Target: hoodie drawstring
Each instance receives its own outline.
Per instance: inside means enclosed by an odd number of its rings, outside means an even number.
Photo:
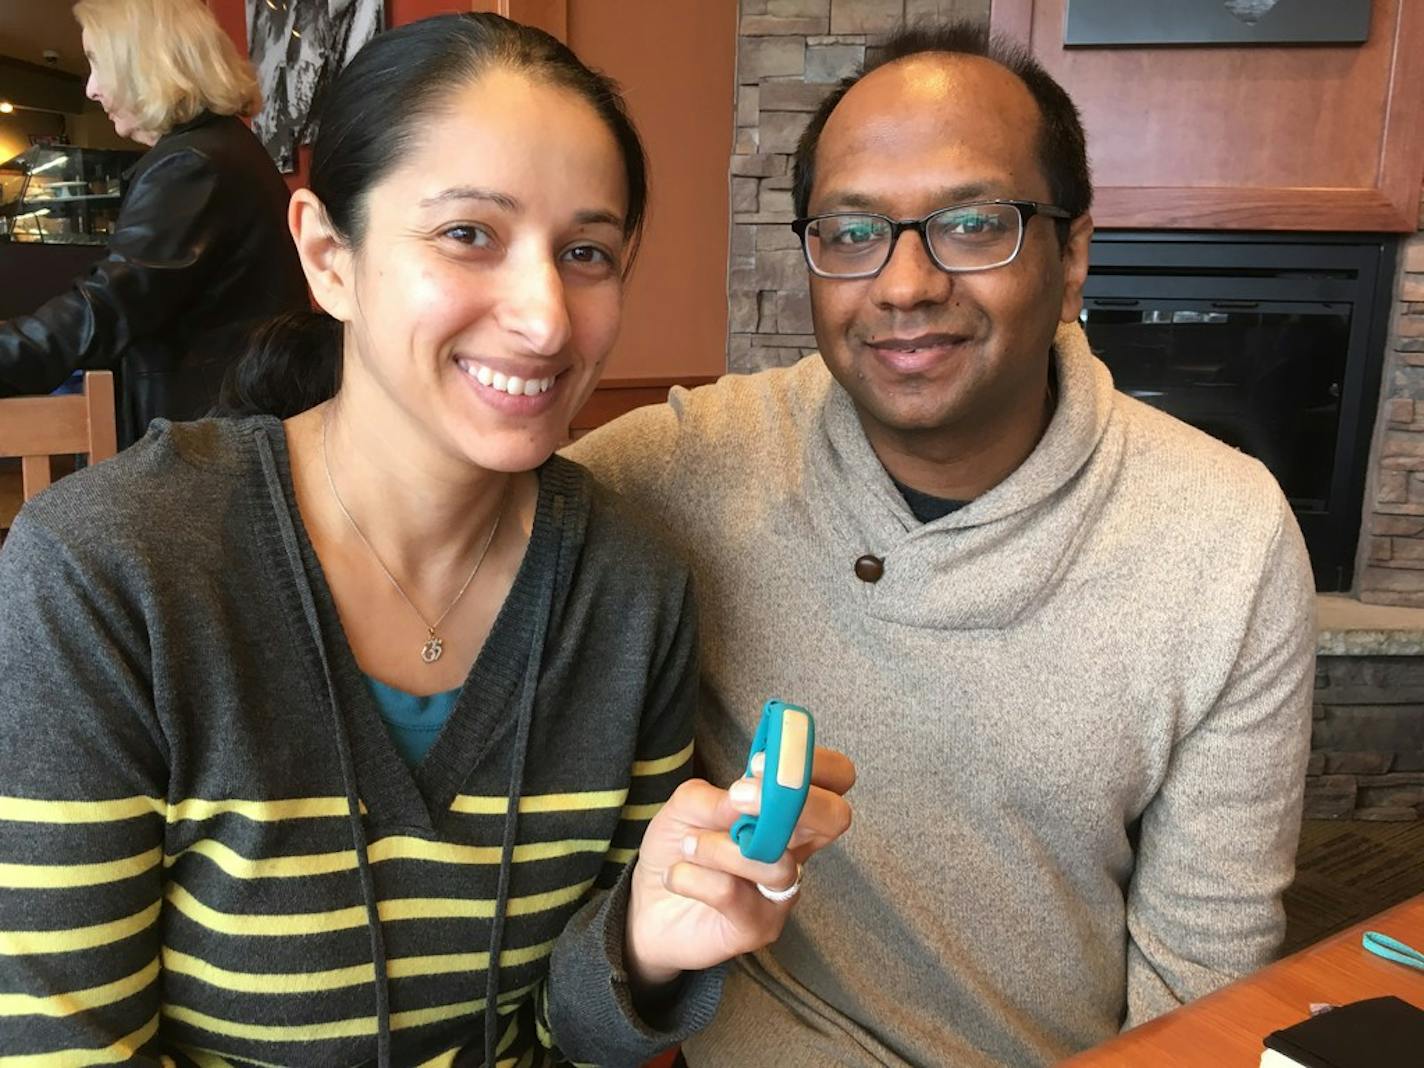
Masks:
[[[304,615],[321,662],[346,795],[348,819],[352,834],[370,939],[375,988],[377,1024],[377,1068],[391,1068],[391,1026],[386,954],[365,829],[355,779],[355,768],[346,729],[342,717],[318,616],[302,560],[298,541],[286,503],[281,481],[266,432],[259,430],[254,432],[269,493],[280,528],[284,548],[293,574],[304,579],[296,583]]]
[[[536,618],[527,667],[521,688],[516,733],[512,758],[494,917],[490,934],[484,1019],[484,1058],[486,1068],[496,1068],[498,1029],[499,962],[507,913],[513,854],[517,837],[519,804],[543,653],[554,602],[561,557],[564,498],[560,495],[553,499],[553,521],[557,532],[552,563],[544,578],[540,598],[544,609]]]

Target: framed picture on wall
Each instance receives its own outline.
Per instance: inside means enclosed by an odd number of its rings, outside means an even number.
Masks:
[[[294,172],[297,145],[312,141],[322,91],[362,45],[383,28],[383,0],[245,0],[249,54],[257,74],[264,104],[253,120],[253,129],[283,173]]]
[[[1097,46],[1286,44],[1361,44],[1368,38],[1372,0],[1131,0],[1068,0],[1063,44],[1068,47]]]

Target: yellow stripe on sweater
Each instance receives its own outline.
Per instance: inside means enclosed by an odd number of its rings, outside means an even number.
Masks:
[[[241,936],[267,936],[274,937],[315,934],[366,926],[366,908],[358,905],[341,909],[307,913],[249,914],[228,914],[212,908],[204,904],[177,883],[169,883],[165,899],[180,913],[199,925],[218,933]]]
[[[492,918],[495,910],[495,900],[489,899],[407,898],[382,901],[377,909],[382,921],[412,920],[434,918],[466,918],[477,919]],[[579,900],[593,885],[594,879],[589,879],[577,884],[542,893],[509,898],[506,910],[507,917],[524,916],[561,907]]]
[[[164,1016],[210,1033],[230,1038],[278,1043],[323,1041],[341,1038],[370,1036],[376,1034],[377,1020],[372,1016],[303,1024],[261,1024],[229,1020],[174,1004],[166,1004],[161,1008]],[[392,1014],[390,1022],[392,1030],[421,1026],[476,1014],[483,1011],[486,999],[477,1000]],[[502,993],[498,999],[502,1003],[517,1001],[527,996],[535,987],[531,985]]]
[[[138,817],[162,813],[166,807],[163,799],[144,796],[136,796],[99,801],[47,800],[0,796],[0,821],[61,824],[85,824],[122,821]]]
[[[411,957],[395,958],[388,961],[388,975],[394,979],[430,976],[440,974],[455,974],[473,971],[484,971],[488,965],[488,952],[476,953],[429,955]],[[557,940],[550,940],[536,945],[502,950],[500,955],[501,969],[510,968],[536,962],[550,956]]]
[[[237,1055],[222,1053],[209,1049],[184,1043],[174,1042],[173,1046],[181,1050],[201,1068],[235,1068],[233,1063],[224,1058]],[[289,1066],[255,1059],[244,1054],[240,1059],[244,1068],[289,1068]]]
[[[309,1042],[374,1035],[376,1031],[376,1017],[372,1016],[299,1025],[278,1025],[231,1021],[179,1005],[165,1004],[161,1013],[168,1018],[216,1035],[253,1041],[280,1042]]]
[[[169,883],[166,900],[179,912],[196,923],[216,933],[247,937],[274,937],[317,934],[366,926],[366,908],[359,906],[311,913],[227,913],[208,907],[177,883]],[[460,918],[479,919],[492,918],[495,910],[495,899],[421,898],[403,898],[380,901],[377,913],[383,922]],[[505,912],[510,917],[527,915],[560,907],[578,900],[594,884],[592,879],[577,884],[542,893],[510,898]]]
[[[164,971],[185,976],[229,992],[269,995],[286,995],[322,992],[374,982],[374,969],[370,963],[341,968],[310,972],[280,973],[241,972],[225,969],[193,956],[165,947],[162,959]],[[488,952],[476,952],[395,958],[388,960],[387,974],[392,980],[448,974],[465,974],[484,971],[488,965]],[[551,940],[534,946],[507,949],[501,952],[501,968],[510,968],[538,961],[551,955],[555,942]]]
[[[448,1005],[436,1006],[392,1014],[392,1029],[423,1026],[484,1012],[487,999],[481,998],[465,1002]],[[502,992],[498,998],[501,1013],[513,1010],[519,1002],[535,989],[538,982],[510,991]]]
[[[636,805],[630,805],[623,807],[620,813],[620,819],[630,821],[649,821],[663,808],[664,802],[646,804]]]
[[[40,864],[0,863],[0,889],[58,889],[84,887],[120,881],[137,876],[155,868],[161,862],[161,848],[155,847],[140,854],[112,861],[86,864]]]
[[[227,875],[241,879],[308,877],[350,871],[356,867],[356,856],[354,850],[342,850],[323,853],[260,858],[255,859],[244,856],[218,840],[204,838],[173,854],[166,854],[163,859],[164,867],[170,867],[180,858],[188,854],[206,857]]]
[[[0,821],[64,824],[85,824],[122,821],[148,815],[164,814],[168,823],[206,820],[221,815],[234,814],[255,822],[348,817],[348,804],[345,797],[332,795],[268,800],[186,798],[169,806],[163,798],[140,795],[106,800],[53,800],[0,796]],[[520,799],[520,813],[594,810],[619,806],[627,796],[627,789],[528,795]],[[459,795],[454,799],[451,810],[466,814],[503,814],[508,806],[505,796]],[[664,774],[686,763],[692,753],[692,744],[668,757],[634,763],[631,773],[636,777]]]
[[[631,774],[635,777],[641,777],[661,775],[675,770],[690,762],[694,748],[693,742],[689,742],[683,749],[669,756],[657,759],[638,761],[632,765]]]
[[[517,1038],[519,1033],[519,1020],[517,1015],[512,1018],[496,1046],[496,1055],[502,1054],[507,1051]]]
[[[497,865],[501,860],[502,847],[454,846],[412,837],[393,836],[381,839],[372,844],[369,851],[372,863],[393,860],[416,860],[469,865]],[[513,851],[512,861],[517,864],[554,859],[585,853],[604,853],[610,844],[608,839],[565,839],[517,845]]]
[[[547,1048],[551,1048],[555,1045],[546,1023],[548,1015],[548,984],[546,983],[540,988],[535,1016],[536,1038],[540,1044]]]
[[[78,1068],[91,1065],[120,1063],[132,1059],[141,1047],[152,1038],[158,1029],[159,1018],[156,1013],[146,1024],[104,1048],[67,1049],[27,1055],[8,1056],[2,1061],[7,1068]]]
[[[165,947],[162,952],[162,964],[165,972],[189,977],[214,987],[231,992],[252,994],[289,995],[328,991],[374,982],[374,966],[369,963],[334,969],[300,973],[259,973],[228,970],[196,957]]]
[[[175,1043],[174,1045],[183,1050],[191,1060],[201,1068],[237,1068],[234,1064],[221,1056],[201,1049],[197,1047]],[[244,1060],[245,1065],[253,1064],[261,1062],[251,1062]],[[282,1066],[273,1066],[273,1068],[282,1068]]]
[[[30,1016],[63,1017],[113,1004],[140,992],[155,981],[159,973],[159,961],[154,959],[142,969],[128,976],[112,982],[84,989],[43,996],[20,994],[0,994],[0,1017]]]
[[[626,798],[628,791],[624,788],[613,790],[559,793],[521,796],[518,809],[521,814],[569,811],[587,811],[619,807]],[[502,795],[470,795],[458,794],[452,802],[451,811],[462,814],[483,815],[503,815],[507,812],[508,798]]]
[[[158,918],[161,903],[155,902],[136,913],[110,922],[84,927],[34,931],[0,930],[0,956],[36,955],[71,952],[104,946],[132,936],[152,926]]]
[[[338,796],[318,796],[263,801],[238,799],[209,800],[198,798],[184,799],[167,808],[167,823],[207,820],[219,815],[234,814],[254,822],[275,822],[287,820],[330,818],[347,818],[349,814],[347,798]],[[363,804],[360,811],[366,811]]]
[[[254,879],[306,877],[356,870],[356,856],[354,850],[249,859],[216,839],[202,839],[175,854],[164,856],[164,866],[170,866],[181,856],[190,853],[206,857],[229,876],[239,879]],[[497,865],[501,858],[501,847],[458,846],[407,836],[391,836],[372,843],[368,851],[372,863],[400,860],[417,860],[459,865]],[[568,839],[515,846],[512,860],[515,864],[554,859],[584,853],[606,853],[609,840]]]

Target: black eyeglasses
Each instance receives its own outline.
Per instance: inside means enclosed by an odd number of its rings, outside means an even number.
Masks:
[[[790,225],[801,241],[808,268],[819,277],[844,279],[867,278],[878,274],[888,262],[901,234],[909,229],[919,234],[932,261],[945,272],[964,272],[990,269],[1010,263],[1021,249],[1026,224],[1036,213],[1057,219],[1072,219],[1070,211],[1035,201],[998,199],[948,206],[918,219],[896,220],[888,216],[866,212],[835,212],[797,219]]]

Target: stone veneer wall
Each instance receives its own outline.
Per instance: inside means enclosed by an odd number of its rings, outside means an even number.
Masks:
[[[731,167],[732,230],[729,263],[729,371],[748,372],[790,364],[815,349],[804,264],[797,239],[788,226],[793,217],[789,158],[811,112],[840,79],[856,70],[879,40],[903,22],[927,18],[989,20],[989,0],[740,0],[735,144]]]
[[[1356,584],[1360,600],[1375,603],[1424,607],[1424,203],[1421,199],[1420,231],[1402,243],[1382,379],[1381,402],[1371,454]]]
[[[1424,817],[1424,657],[1412,656],[1318,656],[1312,746],[1307,775],[1305,817],[1387,820],[1411,820]]]

